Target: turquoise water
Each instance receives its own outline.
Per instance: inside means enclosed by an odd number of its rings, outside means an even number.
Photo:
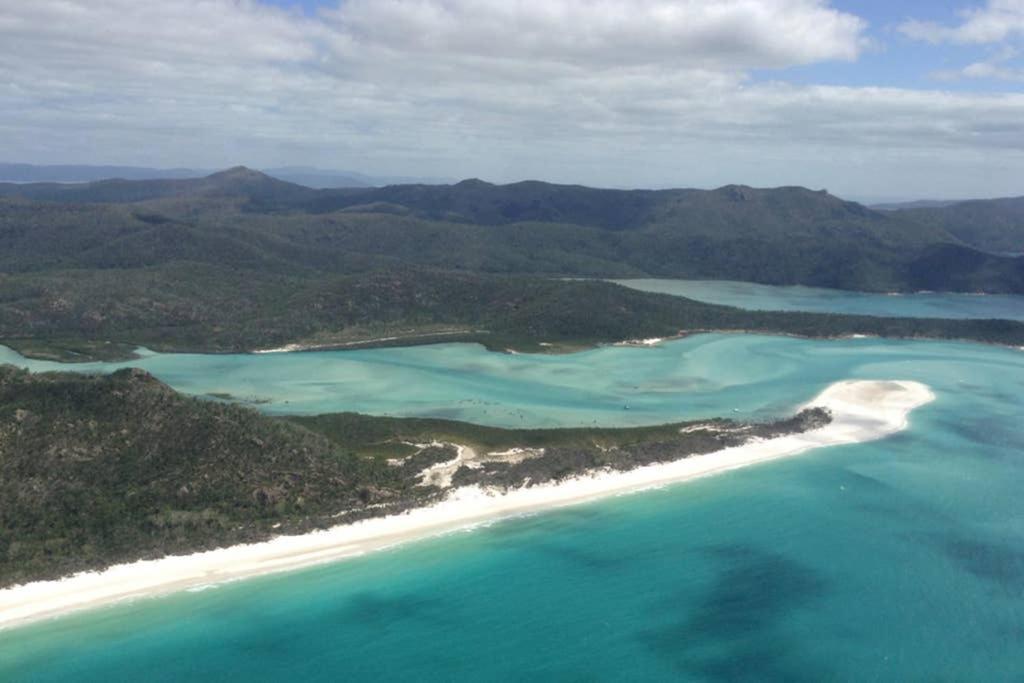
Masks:
[[[738,335],[702,335],[652,348],[605,347],[570,355],[516,355],[492,353],[477,345],[451,344],[405,348],[254,355],[145,354],[142,359],[124,363],[64,364],[26,359],[5,347],[0,347],[0,361],[39,371],[71,369],[101,373],[129,366],[143,367],[178,390],[199,396],[222,393],[258,402],[257,407],[272,414],[309,414],[346,411],[383,415],[443,417],[499,426],[576,426],[597,423],[608,426],[655,424],[739,411],[745,416],[775,416],[812,397],[834,378],[827,372],[816,376],[804,386],[795,386],[792,379],[804,363],[767,338]],[[851,340],[824,346],[872,356],[880,346],[866,340]],[[919,355],[942,360],[948,352],[940,345],[917,345]],[[731,361],[742,356],[742,364]]]
[[[765,414],[786,411],[836,379],[910,378],[931,384],[939,399],[913,413],[910,429],[884,441],[829,449],[656,491],[602,501],[423,541],[343,563],[109,608],[0,633],[0,681],[207,680],[386,680],[1008,681],[1024,676],[1024,351],[946,342],[817,341],[750,335],[703,335],[651,349],[611,348],[560,357],[494,355],[470,345],[282,356],[152,356],[141,364],[176,386],[199,394],[216,389],[270,396],[269,410],[369,409],[397,414],[441,414],[495,424],[635,423],[731,413]]]
[[[996,318],[1024,320],[1024,295],[982,295],[939,293],[893,294],[879,294],[797,286],[772,286],[745,282],[659,279],[614,280],[623,285],[644,291],[671,294],[706,302],[733,306],[746,309],[858,314],[897,317],[968,318]]]

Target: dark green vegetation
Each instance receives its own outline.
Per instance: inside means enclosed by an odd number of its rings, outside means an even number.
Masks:
[[[755,437],[766,438],[822,426],[830,417],[817,409],[774,423],[744,424],[723,420],[645,428],[510,431],[439,420],[403,420],[346,414],[304,418],[271,418],[247,408],[181,396],[140,370],[124,370],[112,375],[33,374],[0,365],[0,582],[1,586],[108,566],[116,563],[255,541],[400,511],[428,503],[444,493],[440,487],[421,484],[421,470],[456,457],[455,442],[477,448],[479,468],[458,467],[454,482],[511,486],[555,480],[596,467],[624,469],[736,445]],[[517,446],[546,449],[518,463],[488,453]]]
[[[603,448],[624,447],[646,442],[670,440],[678,436],[682,424],[669,424],[645,427],[623,428],[508,429],[442,419],[420,418],[372,417],[356,413],[335,413],[313,416],[290,416],[281,418],[315,431],[363,456],[393,458],[410,456],[419,449],[412,444],[436,442],[458,443],[481,452],[502,451],[514,448]],[[728,428],[737,424],[733,421],[717,418],[700,423],[712,428]]]
[[[476,339],[495,349],[538,350],[540,341],[569,349],[596,343],[707,330],[749,330],[816,336],[859,334],[967,339],[1010,344],[1024,344],[1024,328],[1019,323],[884,319],[806,314],[751,313],[592,282],[565,282],[557,277],[629,276],[724,277],[774,283],[800,283],[859,289],[1024,291],[1024,260],[975,251],[938,224],[903,218],[904,212],[876,212],[822,193],[798,188],[763,190],[732,186],[713,191],[615,191],[529,182],[501,187],[473,180],[450,186],[419,185],[317,191],[240,168],[201,178],[75,184],[0,185],[0,236],[0,340],[30,354],[68,360],[122,356],[139,343],[159,350],[240,351],[297,343],[332,346]]]
[[[914,220],[939,226],[966,244],[978,249],[994,253],[1015,254],[1024,254],[1024,197],[966,201],[942,207],[929,207],[901,210],[898,215]]]
[[[288,530],[301,530],[304,519],[322,517],[349,507],[363,505],[366,493],[361,482],[374,481],[373,469],[385,470],[382,464],[344,454],[322,438],[288,423],[276,421],[239,407],[184,398],[141,371],[123,371],[108,377],[27,374],[4,366],[0,370],[0,520],[0,585],[52,576],[123,561],[264,538],[278,520],[288,522]]]
[[[494,350],[542,351],[541,342],[567,349],[635,338],[664,337],[710,330],[754,331],[821,337],[865,334],[892,337],[966,339],[1013,345],[1024,344],[1024,323],[993,320],[946,320],[746,311],[667,295],[644,293],[602,281],[566,281],[411,269],[363,275],[302,278],[194,264],[178,264],[153,268],[17,275],[0,282],[0,338],[19,351],[70,360],[86,358],[94,348],[105,358],[138,344],[162,351],[228,352],[273,347],[293,342],[344,347],[476,340]],[[122,344],[99,344],[104,339]]]
[[[424,444],[457,444],[470,448],[469,465],[459,464],[452,474],[452,486],[477,484],[504,487],[511,487],[555,481],[586,471],[604,468],[624,470],[741,444],[753,438],[765,439],[824,426],[831,419],[823,409],[810,409],[791,418],[770,423],[748,424],[722,419],[636,428],[504,429],[436,419],[380,418],[348,413],[288,418],[354,450],[364,456],[405,459],[402,465],[416,474],[427,464],[422,455],[437,446],[424,448]],[[441,461],[450,460],[459,454],[453,446],[447,446],[448,455]],[[530,451],[527,457],[510,451]]]
[[[183,180],[107,181],[82,185],[0,185],[0,194],[15,197],[0,204],[0,268],[9,271],[82,268],[133,268],[186,260],[287,272],[366,272],[399,264],[492,273],[598,277],[643,276],[745,280],[773,284],[801,284],[875,291],[927,289],[965,291],[1024,292],[1024,260],[979,252],[941,223],[918,212],[881,212],[798,186],[766,190],[732,185],[715,190],[619,191],[531,182],[500,186],[472,180],[449,186],[406,185],[377,188],[314,190],[243,169],[233,169],[204,178]]]

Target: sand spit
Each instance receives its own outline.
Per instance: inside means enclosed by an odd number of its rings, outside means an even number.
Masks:
[[[747,444],[668,463],[645,466],[626,472],[596,471],[560,482],[505,491],[489,490],[474,486],[455,489],[444,502],[398,515],[367,520],[299,536],[284,536],[265,542],[115,566],[101,572],[82,573],[61,580],[37,582],[0,590],[0,629],[125,600],[200,588],[219,583],[338,560],[497,519],[675,483],[793,455],[820,447],[876,440],[905,428],[910,411],[935,399],[927,385],[906,381],[844,381],[832,385],[804,407],[821,406],[831,409],[834,421],[820,429]]]

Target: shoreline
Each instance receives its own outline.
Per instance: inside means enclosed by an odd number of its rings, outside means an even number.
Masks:
[[[78,360],[64,360],[22,351],[15,347],[20,339],[0,339],[0,345],[28,361],[52,362],[65,367],[90,363],[126,364],[143,359],[148,355],[202,355],[213,356],[236,355],[270,355],[332,351],[365,350],[388,348],[407,348],[452,343],[476,344],[491,352],[518,355],[568,354],[608,347],[657,348],[666,343],[704,334],[731,334],[780,337],[812,341],[834,341],[865,339],[900,341],[975,344],[1011,350],[1024,350],[1016,341],[988,341],[966,337],[916,336],[888,336],[871,333],[849,333],[830,335],[814,335],[758,329],[694,328],[666,336],[646,339],[625,339],[581,342],[567,351],[554,351],[546,349],[555,345],[549,342],[537,342],[538,351],[487,346],[477,335],[487,335],[487,330],[445,333],[433,333],[413,336],[380,338],[316,345],[293,343],[273,348],[251,348],[236,350],[180,349],[165,351],[155,351],[139,345],[130,357],[114,360],[100,360],[93,358]],[[1017,320],[1000,319],[1014,324]]]
[[[840,381],[829,386],[813,400],[797,409],[820,406],[830,409],[834,418],[829,425],[812,431],[748,443],[702,455],[621,471],[592,471],[562,481],[500,492],[473,486],[456,489],[443,502],[397,515],[375,518],[298,536],[284,536],[258,543],[114,566],[99,572],[86,572],[57,580],[28,583],[0,590],[0,630],[88,609],[336,561],[487,522],[673,484],[794,455],[822,447],[877,440],[906,428],[910,411],[936,398],[926,385],[908,381]]]
[[[251,350],[247,352],[255,355],[317,351],[343,350],[351,348],[361,348],[369,346],[389,344],[395,342],[413,341],[434,338],[455,337],[482,333],[471,329],[419,333],[340,342],[310,343],[297,342],[278,347]]]

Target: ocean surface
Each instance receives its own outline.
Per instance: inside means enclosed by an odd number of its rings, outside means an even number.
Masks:
[[[757,310],[832,312],[897,317],[965,318],[996,318],[1024,320],[1024,295],[984,295],[949,293],[880,294],[798,286],[774,286],[732,281],[656,279],[627,279],[612,281],[638,290],[682,296],[701,301]]]
[[[473,345],[261,356],[148,356],[140,364],[183,391],[257,396],[266,411],[314,412],[343,409],[404,415],[439,415],[502,425],[641,424],[701,416],[782,414],[842,378],[912,379],[930,384],[938,399],[913,413],[909,430],[879,442],[831,448],[688,483],[510,520],[425,540],[340,563],[119,605],[0,633],[0,681],[542,680],[823,681],[1021,681],[1024,672],[1024,351],[977,344],[873,340],[814,341],[755,335],[702,335],[650,348],[607,348],[565,356],[518,356],[488,353]],[[9,351],[0,359],[48,370]]]

